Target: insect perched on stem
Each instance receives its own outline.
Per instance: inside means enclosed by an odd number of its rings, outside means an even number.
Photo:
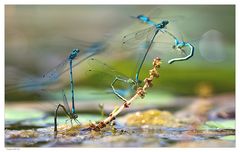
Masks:
[[[160,68],[161,60],[159,57],[156,57],[153,61],[153,67],[150,71],[149,69],[149,77],[145,78],[144,81],[144,85],[137,88],[135,93],[130,99],[123,103],[120,107],[116,107],[109,115],[107,118],[101,121],[96,124],[90,123],[89,127],[84,129],[84,130],[88,130],[101,131],[101,129],[107,126],[107,125],[115,120],[117,115],[123,110],[126,108],[128,108],[134,100],[140,97],[143,98],[145,97],[146,91],[148,88],[153,86],[152,80],[153,82],[154,78],[158,78],[159,77],[159,73],[158,73],[157,69]]]

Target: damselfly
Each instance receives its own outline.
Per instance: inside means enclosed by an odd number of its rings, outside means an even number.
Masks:
[[[152,27],[149,27],[140,31],[129,34],[123,37],[123,45],[131,45],[132,41],[144,39],[146,39],[146,41],[149,41],[148,46],[140,64],[137,71],[135,78],[138,82],[139,78],[140,71],[141,69],[143,64],[155,38],[159,32],[159,31],[163,33],[166,31],[166,27],[169,23],[169,21],[167,20],[162,20],[161,22],[157,23],[153,22],[149,17],[143,15],[139,15],[136,17],[134,17],[142,22],[147,24],[151,26]]]
[[[183,41],[183,37],[182,35],[181,39],[177,38],[176,36],[171,33],[167,31],[164,31],[174,39],[173,43],[162,43],[154,42],[153,45],[157,47],[155,48],[163,48],[160,46],[166,46],[167,44],[168,48],[164,48],[163,52],[164,51],[168,51],[173,50],[174,53],[179,52],[184,55],[181,57],[176,57],[167,61],[169,62],[167,63],[171,64],[177,61],[184,61],[190,59],[194,54],[194,49],[195,49],[193,45],[188,42],[184,40]],[[176,56],[175,54],[174,56]]]
[[[7,91],[9,92],[18,90],[23,91],[29,91],[29,92],[33,91],[37,91],[42,90],[47,86],[52,83],[56,82],[62,74],[70,70],[70,76],[72,71],[71,69],[75,67],[87,59],[102,52],[107,48],[107,44],[104,42],[94,42],[96,43],[89,44],[87,48],[83,50],[79,49],[79,52],[75,54],[74,59],[75,62],[72,62],[73,59],[69,58],[69,57],[75,53],[72,52],[77,51],[73,49],[73,51],[59,64],[53,68],[49,71],[43,74],[41,77],[35,78],[30,79],[30,80],[25,78],[18,80],[18,82],[8,85],[7,83]],[[70,59],[72,63],[72,65],[68,67],[66,65],[71,62],[70,61]]]
[[[164,20],[160,21],[162,22],[156,23],[153,21],[148,17],[144,15],[139,15],[135,17],[133,17],[144,23],[145,23],[151,26],[147,28],[130,34],[123,37],[123,45],[126,46],[132,45],[132,42],[138,40],[138,41],[145,40],[145,41],[147,44],[146,52],[145,53],[139,65],[138,69],[136,73],[135,80],[138,81],[139,79],[140,72],[147,55],[153,44],[156,37],[159,32],[165,33],[167,34],[174,39],[175,43],[175,46],[174,44],[176,50],[181,49],[184,47],[190,47],[193,53],[193,46],[188,43],[185,43],[178,41],[178,39],[166,29],[166,27],[169,23],[169,20],[162,19]],[[176,61],[181,61],[189,59],[192,55],[189,55],[189,56],[182,58],[177,58],[171,59],[168,63],[170,64]]]

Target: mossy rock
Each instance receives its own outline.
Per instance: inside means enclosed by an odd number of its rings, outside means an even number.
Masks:
[[[138,112],[131,114],[126,115],[125,118],[125,123],[129,126],[136,126],[151,125],[155,126],[172,127],[180,127],[181,125],[177,119],[171,113],[167,111],[161,111],[154,109],[150,110],[149,110],[142,112]]]
[[[15,130],[13,131],[7,130],[5,131],[6,137],[7,138],[35,138],[39,136],[39,134],[34,130]]]

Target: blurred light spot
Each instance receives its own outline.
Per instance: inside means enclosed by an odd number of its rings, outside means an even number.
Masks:
[[[216,30],[209,30],[209,31],[203,34],[201,39],[199,43],[199,47],[200,53],[204,59],[205,59],[210,62],[221,62],[225,60],[226,54],[225,46],[223,38],[222,33]]]
[[[204,82],[199,83],[196,87],[196,93],[201,97],[208,97],[212,96],[213,92],[213,88],[211,84]]]

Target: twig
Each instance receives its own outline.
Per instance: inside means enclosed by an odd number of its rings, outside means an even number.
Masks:
[[[159,76],[157,69],[161,67],[160,66],[161,62],[159,57],[158,57],[153,60],[153,70],[152,68],[149,72],[149,77],[144,79],[144,86],[142,87],[138,87],[136,92],[134,96],[129,100],[125,102],[124,103],[122,106],[117,109],[114,109],[107,118],[102,121],[101,121],[97,124],[95,124],[91,123],[89,128],[88,129],[96,131],[99,131],[112,121],[115,120],[116,116],[124,109],[129,107],[134,100],[139,97],[144,98],[146,93],[147,88],[151,87],[153,86],[152,82],[154,78],[158,78]]]

